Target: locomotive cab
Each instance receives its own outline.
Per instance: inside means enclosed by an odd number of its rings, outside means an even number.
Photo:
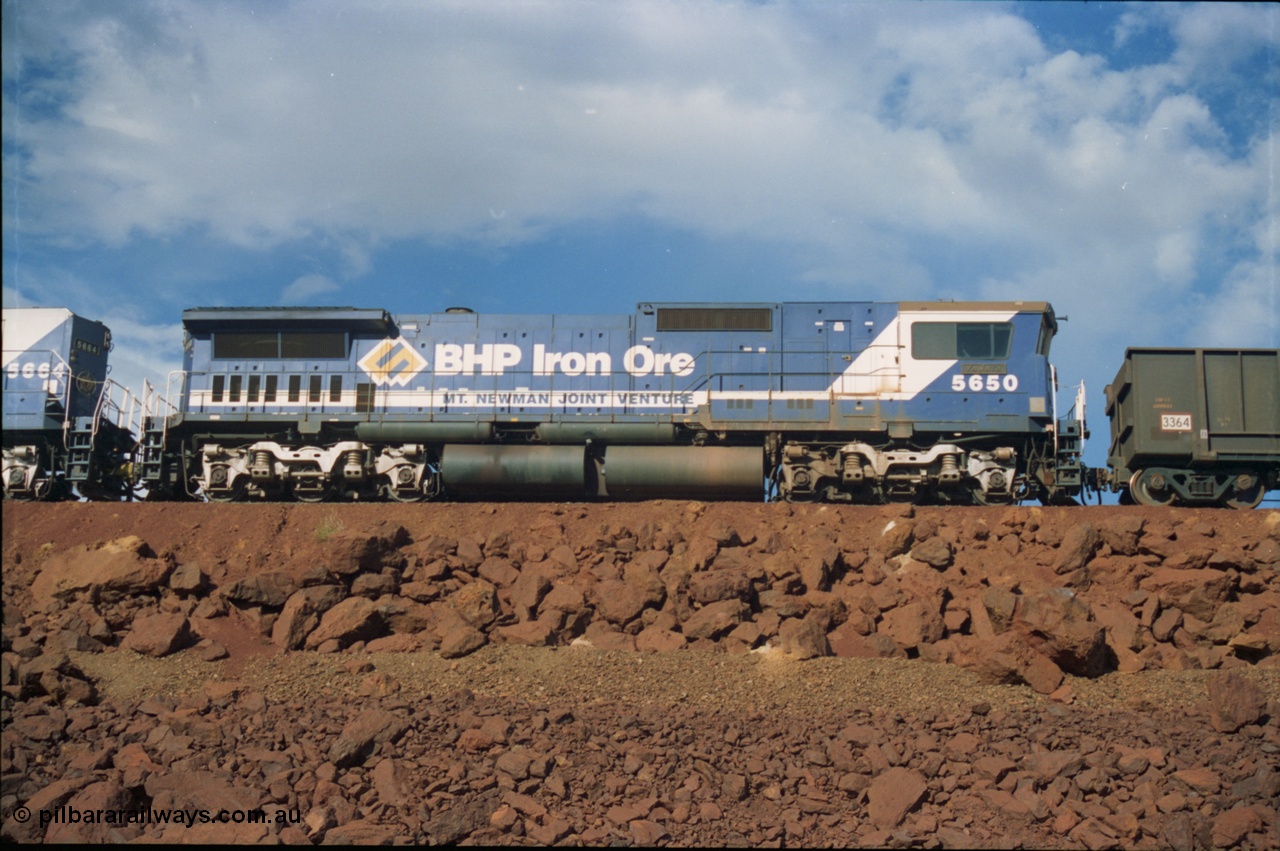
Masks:
[[[370,376],[393,377],[403,358],[388,352],[369,374],[359,370],[353,360],[359,341],[395,337],[397,329],[386,310],[339,307],[314,308],[198,308],[184,311],[183,322],[187,337],[185,367],[178,411],[165,425],[165,441],[180,444],[180,461],[157,473],[162,488],[217,500],[288,496],[305,502],[329,498],[343,483],[360,488],[368,465],[364,450],[352,441],[356,413],[373,409],[376,385]]]
[[[784,434],[780,488],[789,498],[863,502],[902,501],[1005,503],[1027,498],[1056,499],[1066,487],[1058,478],[1049,347],[1058,325],[1051,305],[1044,302],[904,302],[881,324],[867,322],[870,340],[850,353],[849,364],[831,385],[834,410],[822,441]]]

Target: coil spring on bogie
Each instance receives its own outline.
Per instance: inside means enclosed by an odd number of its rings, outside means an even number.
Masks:
[[[266,480],[272,478],[273,474],[273,457],[271,451],[264,449],[258,449],[253,452],[253,459],[250,468],[250,473],[252,479],[259,480]]]
[[[940,456],[941,462],[941,468],[939,474],[939,481],[945,483],[954,483],[959,481],[961,477],[955,454],[948,453]]]
[[[364,478],[364,454],[363,450],[355,449],[344,452],[343,478],[350,480],[357,480]]]

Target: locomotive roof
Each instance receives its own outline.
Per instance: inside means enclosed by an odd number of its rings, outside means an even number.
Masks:
[[[967,310],[978,311],[1007,311],[1053,313],[1052,305],[1044,301],[906,301],[898,303],[901,311],[963,311]]]
[[[394,324],[391,314],[383,308],[327,307],[199,307],[183,310],[183,324],[190,331],[213,331],[241,327],[261,327],[268,324],[278,327],[329,324],[355,331],[383,332]],[[898,303],[900,311],[914,312],[1001,311],[1045,313],[1055,330],[1057,325],[1052,306],[1046,301],[906,301]],[[781,306],[761,303],[679,303],[679,306],[728,307],[772,307]],[[655,303],[641,303],[638,307],[643,312],[653,311]]]
[[[240,325],[261,327],[263,323],[278,327],[295,324],[312,326],[318,323],[329,323],[353,330],[383,331],[392,324],[391,316],[386,310],[374,308],[332,307],[202,307],[183,310],[183,325],[189,330],[202,331],[223,330]]]
[[[1058,330],[1058,321],[1051,304],[1045,301],[968,301],[964,302],[946,301],[935,301],[921,302],[900,302],[899,311],[910,312],[948,311],[946,312],[965,311],[981,312],[986,311],[996,311],[1005,312],[1009,311],[1039,313],[1044,314],[1052,333],[1056,334]]]

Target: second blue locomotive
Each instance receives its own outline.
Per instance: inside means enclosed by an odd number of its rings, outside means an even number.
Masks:
[[[127,391],[108,379],[108,357],[112,347],[110,331],[102,323],[81,317],[63,308],[5,309],[3,317],[3,464],[0,476],[5,497],[22,500],[53,499],[75,496],[116,500],[130,494],[132,485],[131,463],[141,411]]]
[[[459,309],[433,314],[395,315],[375,308],[201,308],[184,311],[186,362],[171,391],[179,412],[149,421],[140,476],[152,494],[220,500],[370,498],[637,499],[679,497],[871,502],[1009,503],[1026,498],[1064,502],[1081,491],[1080,422],[1057,417],[1049,349],[1058,324],[1047,302],[832,302],[756,304],[645,303],[631,315],[482,315]]]

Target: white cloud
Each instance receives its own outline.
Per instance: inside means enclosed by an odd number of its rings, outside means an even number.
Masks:
[[[654,1],[625,3],[152,4],[15,7],[5,29],[5,141],[15,153],[6,162],[6,229],[33,238],[124,244],[141,233],[161,239],[197,229],[236,245],[265,247],[314,239],[338,250],[341,268],[297,279],[281,293],[285,301],[308,301],[372,270],[379,246],[396,239],[511,244],[538,239],[561,225],[635,212],[695,233],[784,242],[809,263],[800,277],[837,295],[885,298],[996,291],[1109,308],[1090,319],[1090,342],[1123,330],[1144,309],[1162,314],[1152,326],[1189,332],[1197,323],[1176,312],[1232,292],[1260,294],[1270,262],[1256,246],[1223,246],[1218,234],[1255,228],[1267,194],[1269,159],[1232,153],[1214,98],[1198,81],[1249,86],[1230,66],[1277,45],[1277,7],[1211,4],[1131,9],[1116,32],[1120,44],[1144,30],[1167,31],[1176,46],[1169,57],[1121,70],[1104,56],[1049,52],[1033,27],[1005,7],[982,4],[697,4]],[[933,246],[959,244],[1003,262],[958,281]],[[1203,275],[1227,268],[1229,284]]]
[[[320,295],[340,290],[339,285],[324,275],[316,274],[309,274],[297,278],[282,291],[280,298],[280,303],[287,304],[310,301]]]
[[[1247,4],[1224,4],[1218,9],[1211,3],[1200,3],[1165,12],[1174,12],[1170,17],[1178,47],[1173,62],[1197,70],[1211,69],[1218,71],[1224,70],[1262,46],[1274,48],[1280,39],[1280,13],[1274,8],[1260,10]]]
[[[1228,273],[1222,287],[1202,304],[1194,330],[1194,339],[1207,346],[1280,348],[1280,197],[1276,194],[1273,174],[1265,215],[1251,228],[1249,235],[1257,253],[1235,265]],[[1273,136],[1266,148],[1274,149],[1276,140]]]
[[[1177,285],[1189,283],[1194,272],[1194,262],[1197,248],[1194,234],[1182,231],[1178,231],[1159,238],[1156,245],[1156,253],[1154,265],[1157,276],[1161,281]]]
[[[1200,320],[1197,324],[1195,338],[1199,344],[1208,347],[1253,347],[1280,348],[1280,285],[1274,264],[1247,263],[1236,268],[1215,297],[1203,306]]]

